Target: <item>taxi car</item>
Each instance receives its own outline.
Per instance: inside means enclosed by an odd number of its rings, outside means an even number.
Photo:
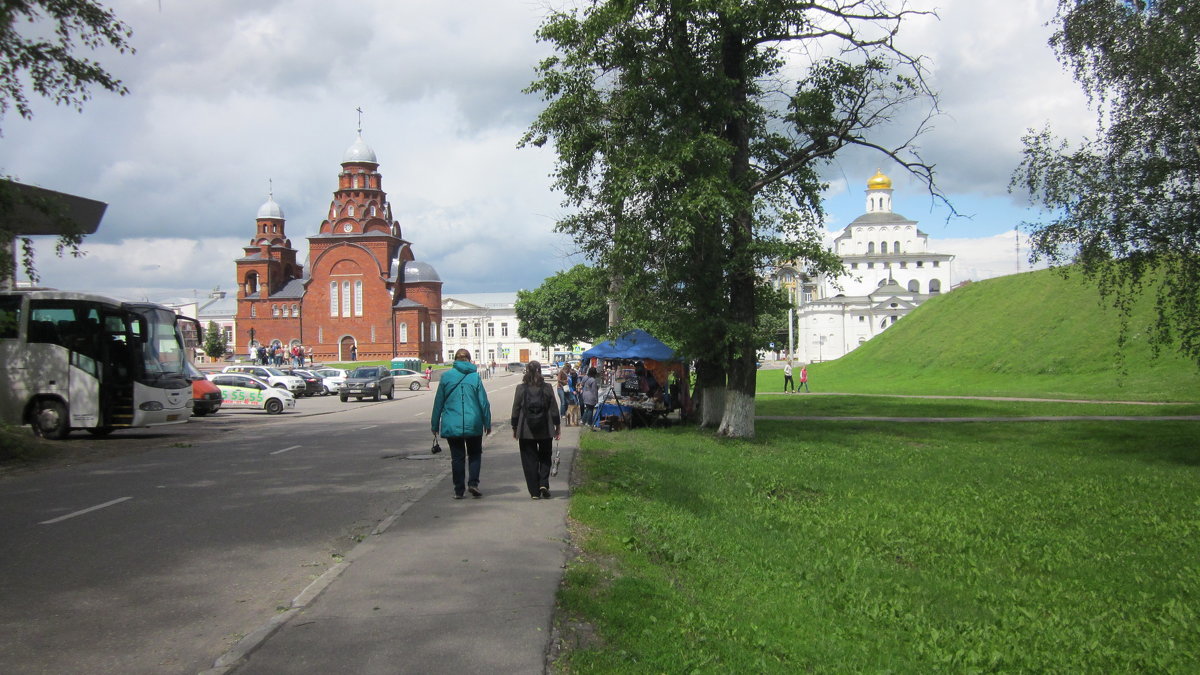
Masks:
[[[408,369],[390,369],[390,373],[392,377],[394,388],[398,388],[405,387],[412,391],[416,391],[427,386],[427,380],[425,374]]]
[[[276,368],[268,366],[242,364],[224,367],[222,373],[240,373],[250,375],[266,382],[271,386],[288,390],[294,395],[302,395],[306,389],[306,384],[302,378],[287,374]]]
[[[277,414],[286,409],[295,408],[295,397],[287,390],[273,386],[256,377],[242,373],[222,373],[210,373],[209,378],[221,391],[223,398],[222,404],[225,409],[261,409],[270,414]]]

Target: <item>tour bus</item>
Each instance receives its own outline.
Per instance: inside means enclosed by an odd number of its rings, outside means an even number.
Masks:
[[[0,421],[13,425],[30,424],[37,435],[51,439],[62,439],[73,429],[84,429],[98,436],[119,429],[188,422],[193,404],[191,386],[183,363],[191,356],[185,348],[184,328],[192,335],[199,334],[196,320],[178,316],[167,307],[150,303],[126,302],[94,294],[43,289],[0,291],[0,382]]]

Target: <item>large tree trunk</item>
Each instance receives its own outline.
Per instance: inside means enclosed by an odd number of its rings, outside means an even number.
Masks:
[[[722,418],[725,401],[725,375],[724,368],[718,363],[705,360],[701,360],[696,363],[697,391],[695,403],[698,407],[698,413],[699,426],[703,428],[717,428]]]
[[[727,119],[724,135],[735,150],[730,159],[729,176],[734,189],[744,192],[742,203],[738,205],[728,229],[728,249],[729,311],[732,339],[724,409],[718,435],[737,438],[754,437],[754,396],[756,386],[754,328],[756,318],[754,257],[750,250],[753,237],[753,197],[749,183],[751,171],[750,132],[745,114],[749,93],[745,68],[748,48],[739,23],[722,21],[722,70],[733,85],[729,95],[733,115]]]

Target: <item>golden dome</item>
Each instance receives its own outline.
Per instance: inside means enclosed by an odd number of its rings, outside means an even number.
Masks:
[[[892,180],[883,174],[878,168],[876,174],[869,179],[867,183],[867,187],[869,190],[882,189],[892,189]]]

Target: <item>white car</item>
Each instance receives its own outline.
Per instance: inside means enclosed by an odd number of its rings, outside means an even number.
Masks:
[[[210,373],[207,378],[222,391],[222,409],[261,409],[270,414],[277,414],[286,409],[295,409],[295,396],[289,391],[272,385],[254,376],[241,373],[221,373]]]
[[[409,369],[391,369],[390,372],[392,376],[395,389],[406,388],[412,391],[416,391],[427,387],[427,381],[424,373],[420,373]]]
[[[227,373],[240,373],[250,375],[266,382],[273,387],[286,389],[296,397],[305,393],[306,385],[302,378],[287,374],[274,367],[258,365],[234,365],[225,367],[222,372]]]
[[[327,393],[331,395],[338,394],[340,388],[347,376],[349,371],[337,368],[322,368],[310,371],[321,376]]]

